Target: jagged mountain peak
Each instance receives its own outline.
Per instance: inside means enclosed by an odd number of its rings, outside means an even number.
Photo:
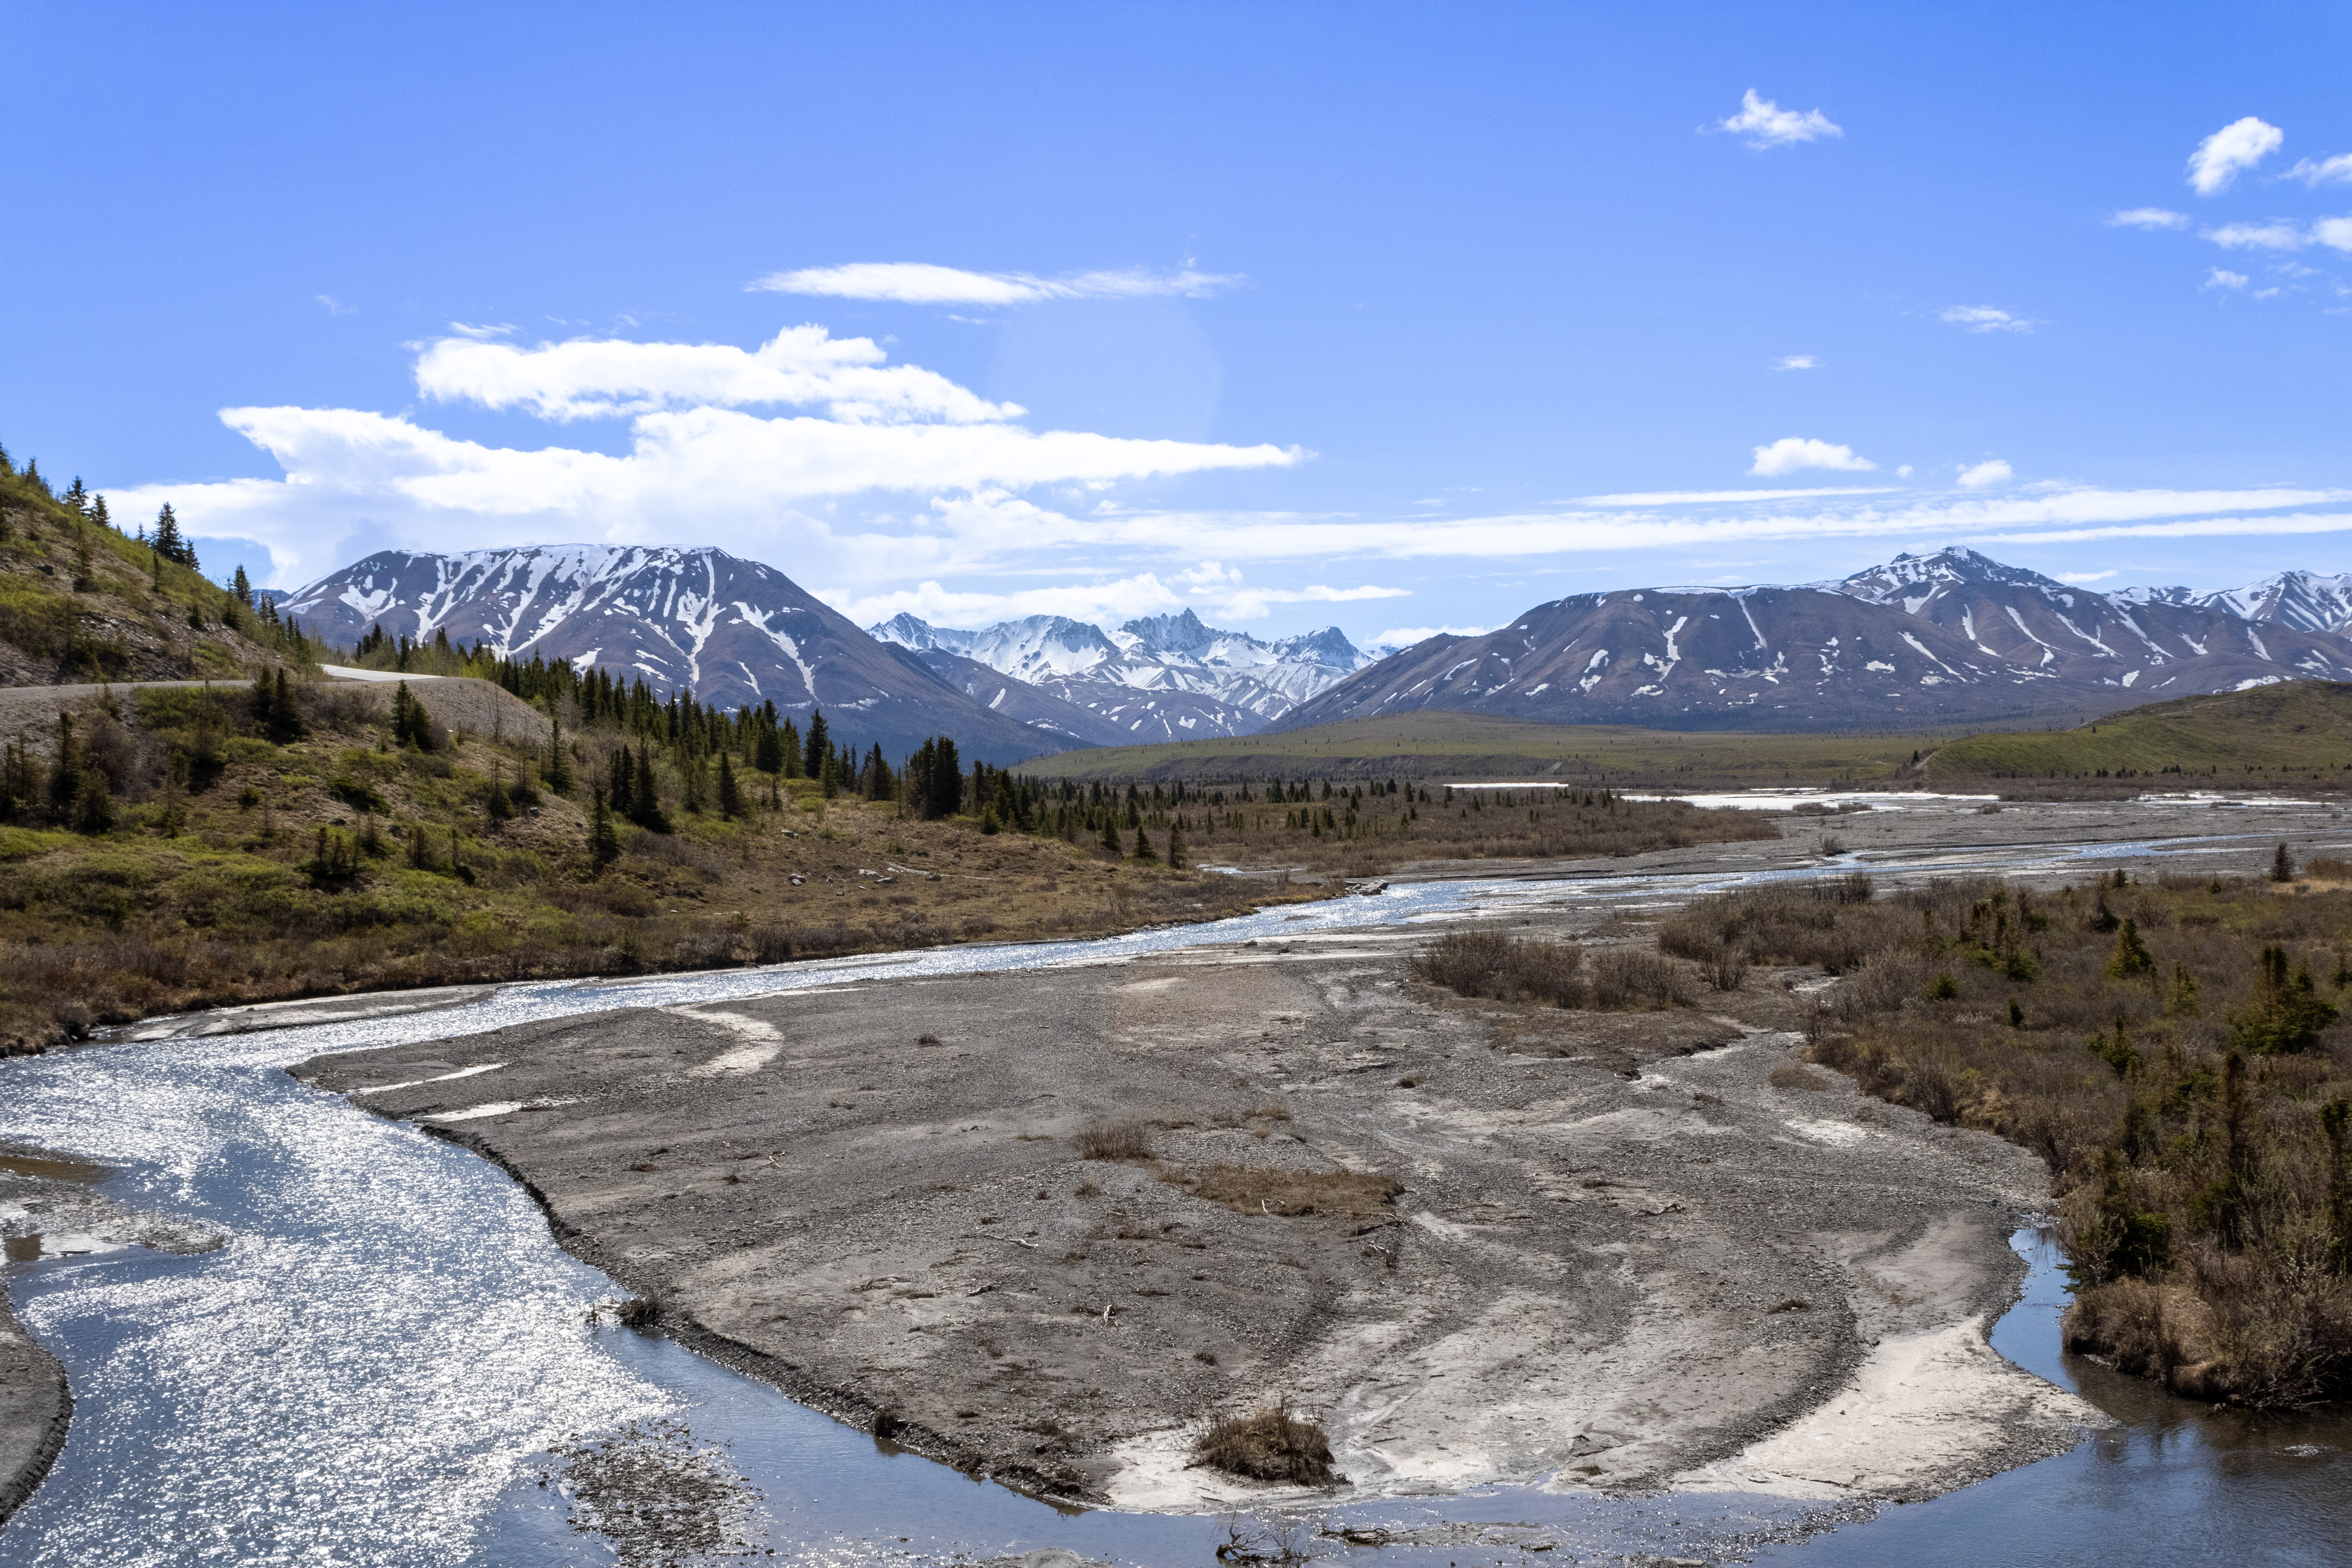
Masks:
[[[1196,653],[1204,649],[1219,636],[1202,623],[1193,610],[1188,607],[1180,614],[1130,619],[1118,628],[1137,640],[1131,646],[1150,652]]]
[[[906,614],[869,627],[870,636],[924,654],[935,669],[945,670],[938,657],[948,654],[1024,681],[1113,722],[1150,726],[1131,737],[1139,740],[1251,733],[1370,662],[1335,626],[1271,642],[1205,624],[1190,607],[1177,613],[1129,619],[1113,631],[1062,616],[1038,616],[974,629],[940,627]],[[948,678],[975,692],[982,683],[961,668]],[[1140,719],[1137,693],[1147,694]]]
[[[1823,587],[1872,603],[1919,602],[1943,589],[1962,584],[2024,588],[2053,595],[2068,595],[2081,592],[2041,574],[1999,562],[1966,546],[1949,545],[1927,553],[1899,553],[1888,562],[1853,574]]]

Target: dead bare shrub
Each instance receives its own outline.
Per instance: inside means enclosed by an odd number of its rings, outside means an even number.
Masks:
[[[1267,1482],[1325,1487],[1345,1483],[1333,1466],[1328,1437],[1318,1425],[1294,1413],[1286,1399],[1250,1414],[1223,1415],[1213,1420],[1193,1445],[1193,1462],[1228,1474]]]
[[[1153,1152],[1150,1127],[1140,1119],[1129,1118],[1094,1122],[1082,1129],[1077,1135],[1079,1152],[1083,1159],[1112,1161],[1150,1158]]]

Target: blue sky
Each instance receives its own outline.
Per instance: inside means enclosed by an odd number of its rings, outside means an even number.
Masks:
[[[1184,605],[1267,636],[1337,622],[1357,638],[1498,624],[1534,601],[1639,583],[1810,581],[1950,542],[2081,581],[2230,586],[2287,566],[2352,571],[2352,445],[2345,440],[2352,327],[2352,12],[2316,6],[1649,6],[73,7],[0,4],[16,71],[1,110],[16,221],[0,268],[0,442],[61,479],[79,473],[131,521],[171,499],[213,566],[293,586],[368,551],[565,541],[711,543],[771,562],[865,621],[906,609],[952,625],[1048,610],[1110,620]]]

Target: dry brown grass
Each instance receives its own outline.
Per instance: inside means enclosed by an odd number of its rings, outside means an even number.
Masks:
[[[1244,1214],[1293,1216],[1321,1214],[1347,1217],[1362,1217],[1392,1213],[1394,1196],[1403,1190],[1401,1184],[1384,1175],[1340,1170],[1320,1173],[1219,1164],[1179,1177],[1196,1195]]]
[[[1825,1092],[1832,1087],[1820,1072],[1801,1063],[1783,1062],[1773,1068],[1769,1076],[1769,1082],[1773,1088],[1790,1090]]]
[[[1129,1118],[1092,1123],[1079,1131],[1077,1138],[1078,1150],[1083,1159],[1114,1161],[1149,1159],[1154,1152],[1150,1126],[1139,1119]]]
[[[1223,1415],[1213,1420],[1194,1444],[1193,1463],[1240,1477],[1272,1483],[1323,1487],[1343,1484],[1346,1479],[1334,1468],[1328,1438],[1318,1425],[1294,1413],[1285,1400],[1250,1414]]]

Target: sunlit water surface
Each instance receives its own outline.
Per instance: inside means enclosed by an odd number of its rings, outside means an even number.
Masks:
[[[322,1052],[413,1042],[623,1006],[699,1004],[882,978],[1113,962],[1209,942],[1345,940],[1340,933],[1477,911],[1503,919],[1536,907],[1644,907],[1735,884],[1846,871],[1850,858],[1813,867],[1762,872],[1405,885],[1383,894],[1088,942],[946,950],[639,981],[529,984],[441,1011],[251,1034],[95,1047],[8,1061],[0,1070],[0,1142],[77,1153],[114,1169],[101,1191],[125,1205],[215,1226],[229,1237],[220,1251],[183,1258],[134,1249],[9,1265],[7,1284],[27,1327],[66,1363],[78,1402],[70,1440],[48,1481],[0,1535],[0,1565],[611,1563],[611,1546],[573,1531],[554,1444],[663,1416],[680,1418],[756,1491],[747,1539],[784,1557],[857,1563],[967,1559],[1050,1545],[1140,1563],[1208,1562],[1224,1527],[1206,1518],[1066,1512],[899,1454],[669,1343],[593,1321],[614,1284],[562,1252],[520,1187],[473,1155],[299,1084],[280,1069]],[[2084,1392],[2130,1423],[2057,1460],[1766,1554],[1777,1563],[2087,1563],[2125,1542],[2139,1562],[2352,1562],[2352,1484],[2342,1423],[2211,1418],[2092,1367]],[[1523,1546],[1556,1542],[1555,1563],[1596,1553],[1713,1556],[1759,1548],[1801,1524],[1808,1505],[1745,1496],[1606,1500],[1519,1488],[1348,1507],[1345,1522],[1412,1531],[1452,1521],[1517,1521],[1519,1543],[1377,1548],[1383,1563],[1521,1561]],[[2147,853],[2147,843],[1874,856],[1869,868],[1897,879],[1971,871],[2063,874],[2081,862]],[[2044,1247],[2030,1297],[2000,1324],[1994,1343],[2022,1364],[2073,1387],[2084,1370],[2056,1353],[2055,1271]]]

